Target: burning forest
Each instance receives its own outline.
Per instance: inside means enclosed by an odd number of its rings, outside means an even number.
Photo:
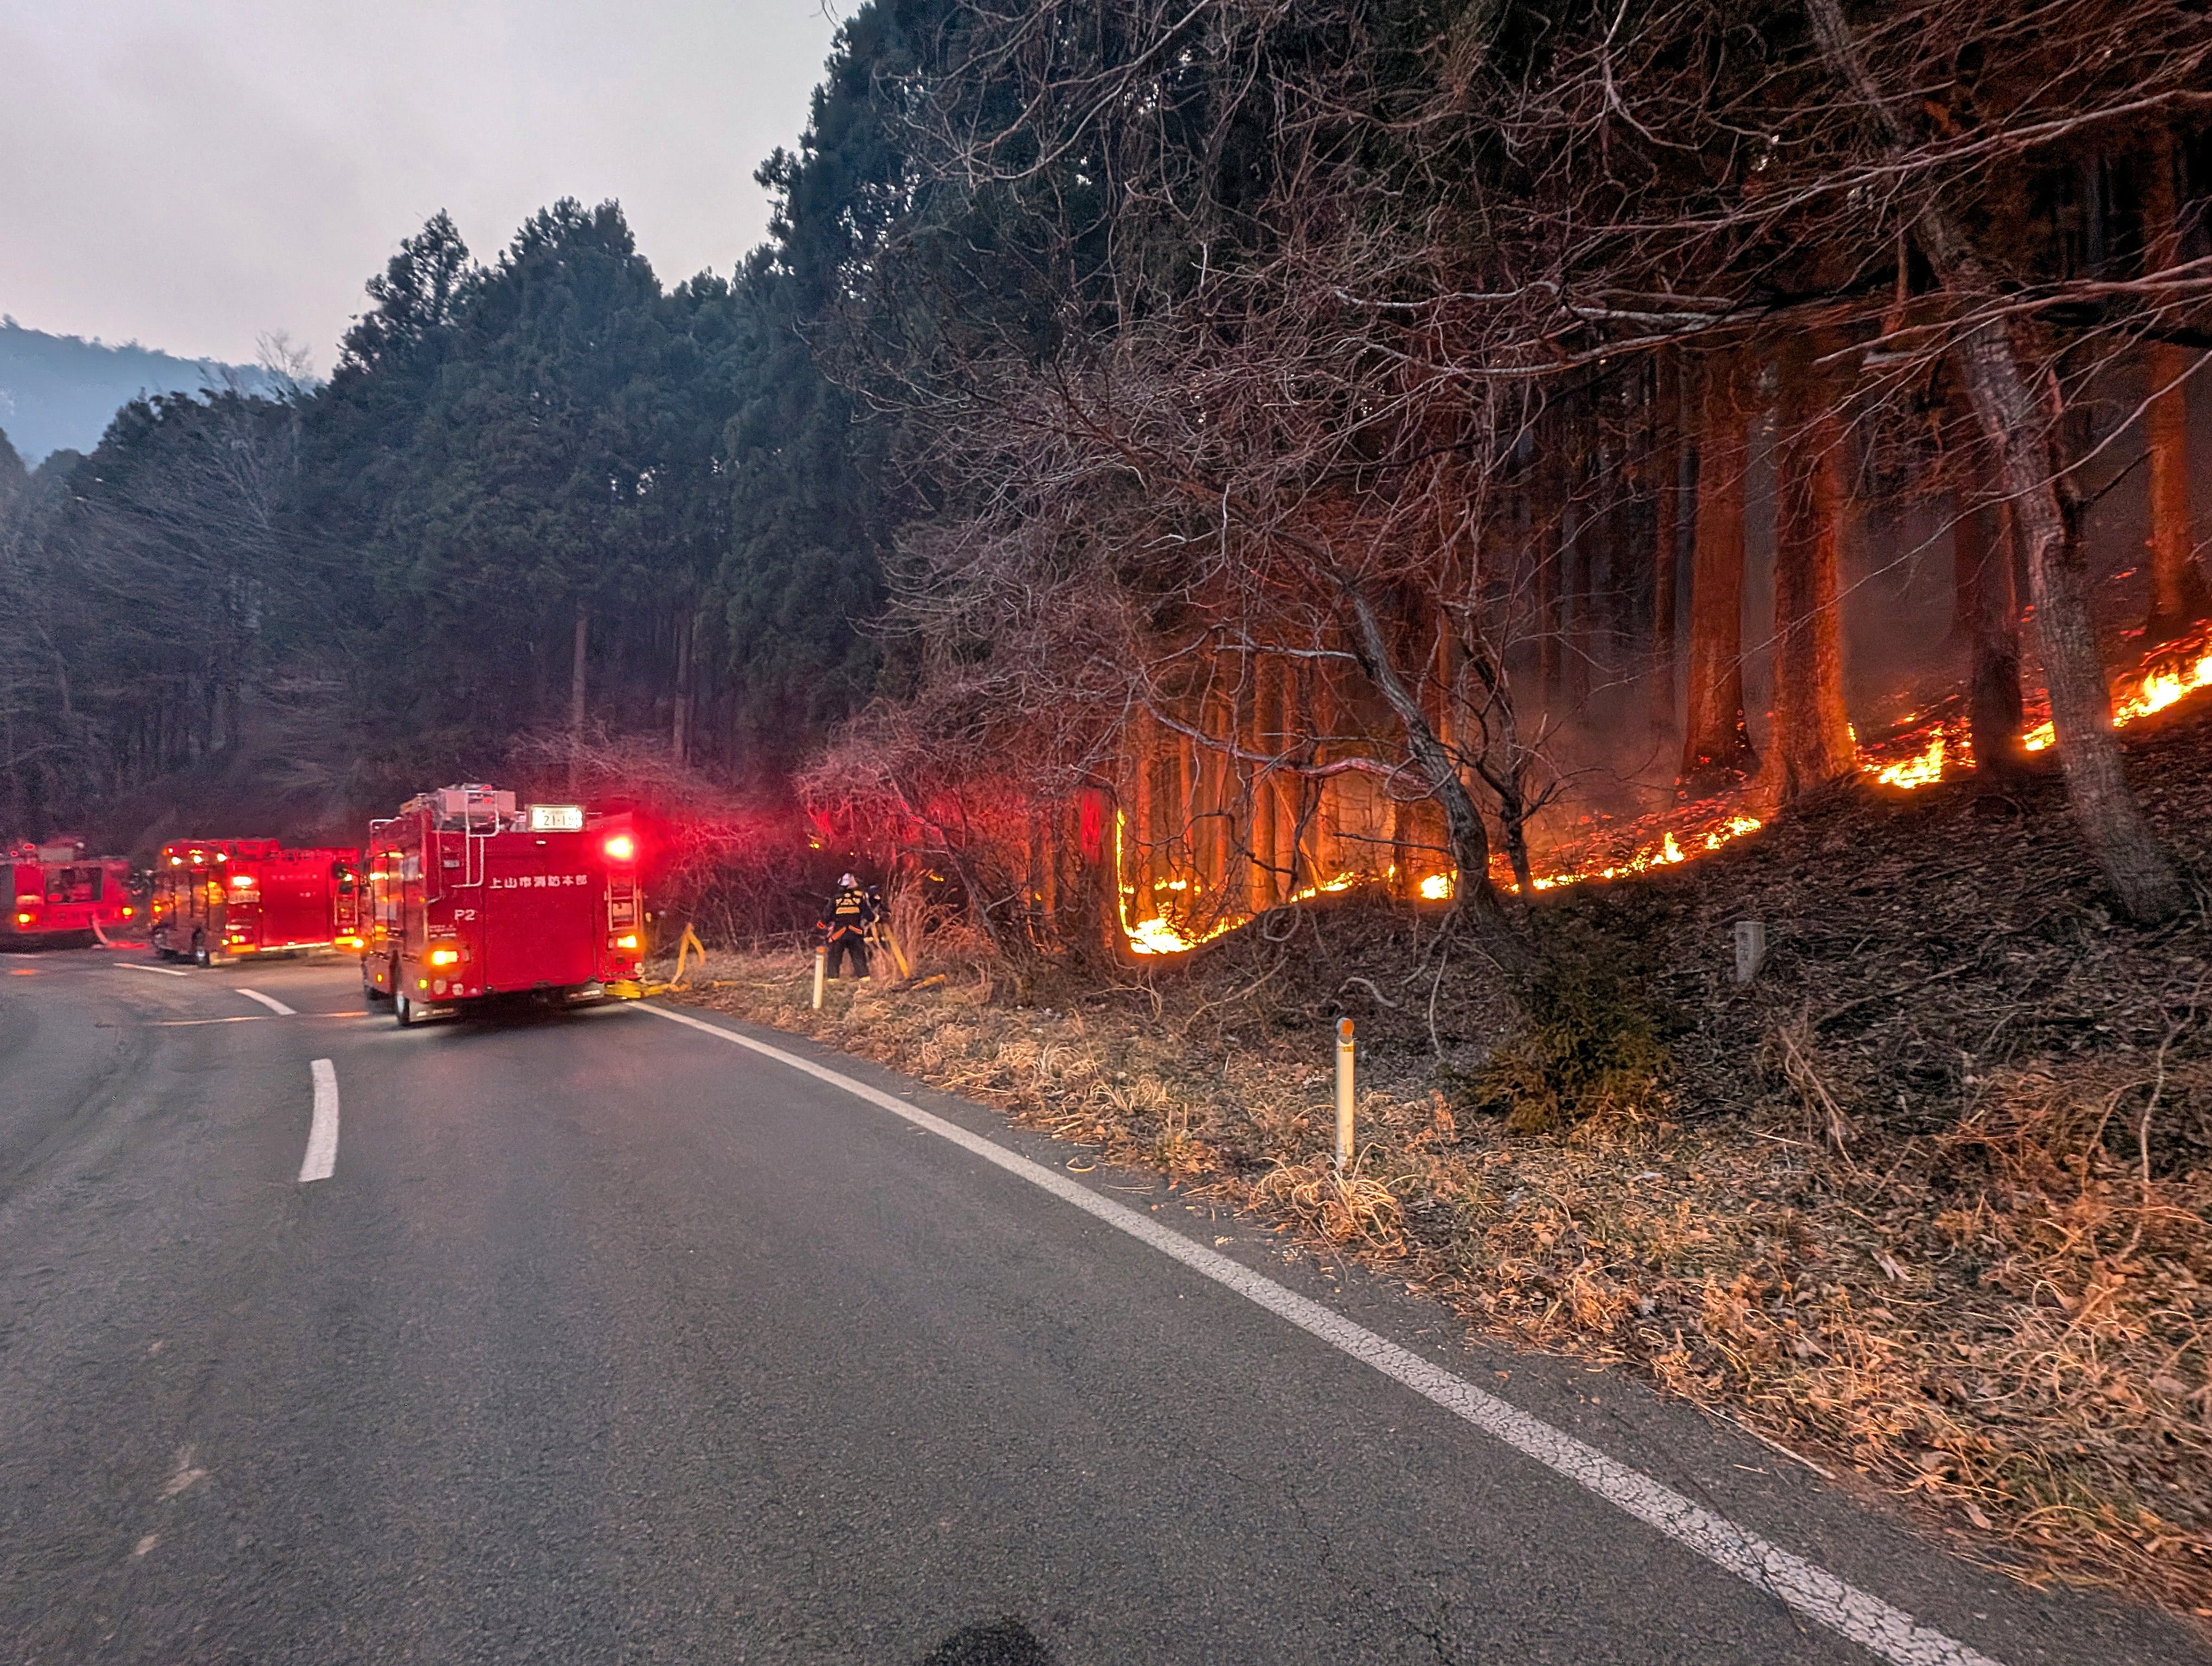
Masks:
[[[2182,907],[2187,887],[2145,825],[2114,737],[2212,681],[2191,459],[2209,453],[2189,393],[2206,341],[2204,30],[2166,6],[1895,7],[1856,20],[1825,1],[1754,14],[1662,6],[1628,30],[1595,15],[1516,13],[1414,51],[1385,28],[1335,17],[1324,52],[1242,14],[1125,9],[1126,40],[1178,43],[1188,81],[1055,46],[1052,6],[979,27],[971,47],[1030,94],[994,129],[985,85],[949,73],[923,123],[939,217],[986,242],[1059,343],[1047,374],[988,305],[944,319],[925,357],[873,349],[850,366],[885,408],[931,413],[911,459],[946,507],[906,536],[888,618],[913,680],[846,728],[807,782],[831,815],[902,828],[930,861],[959,860],[1004,939],[1172,957],[1291,903],[1361,889],[1442,904],[1510,964],[1522,959],[1508,899],[1693,860],[1845,787],[1905,793],[1968,774],[1992,787],[2052,768],[2122,909],[2151,920]],[[1050,168],[1006,164],[1012,154],[1066,157],[1118,182],[1114,239],[1095,246]],[[893,239],[866,265],[886,277],[916,246]],[[1241,157],[1234,192],[1209,155]]]

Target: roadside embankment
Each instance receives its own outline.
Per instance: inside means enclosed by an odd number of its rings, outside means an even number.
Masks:
[[[717,954],[687,999],[884,1062],[1055,1134],[1104,1162],[1146,1167],[1269,1219],[1316,1250],[1343,1252],[1446,1303],[1488,1336],[1633,1368],[1836,1474],[1877,1486],[2018,1576],[2094,1578],[2212,1618],[2212,936],[2202,903],[2180,921],[2137,928],[2102,905],[2053,781],[1992,796],[1961,784],[1898,801],[1846,796],[1711,859],[1645,879],[1547,899],[1534,926],[1562,975],[1523,1020],[1441,916],[1358,900],[1266,921],[1174,967],[1083,978],[1050,969],[1016,982],[986,964],[925,964],[917,986],[832,984],[823,1011],[810,1010],[807,956]],[[2163,833],[2197,873],[2212,863],[2212,724],[2200,720],[2131,739],[2132,763]],[[1331,1025],[1340,1012],[1358,1022],[1363,1049],[1358,1163],[1340,1179],[1331,1166]],[[1768,926],[1770,959],[1748,986],[1732,981],[1731,925],[1742,918]]]

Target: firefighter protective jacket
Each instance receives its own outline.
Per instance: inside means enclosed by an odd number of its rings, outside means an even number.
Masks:
[[[841,889],[830,901],[823,920],[817,926],[830,943],[862,933],[879,917],[878,905],[865,888],[855,886]]]

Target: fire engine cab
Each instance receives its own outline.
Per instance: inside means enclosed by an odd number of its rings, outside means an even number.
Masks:
[[[42,844],[22,844],[0,854],[0,866],[11,878],[4,931],[0,939],[27,939],[81,935],[88,939],[104,928],[129,923],[137,911],[129,895],[130,868],[123,859],[87,857],[82,842],[58,837]]]
[[[535,804],[518,807],[515,793],[472,783],[419,794],[390,819],[372,822],[365,853],[363,989],[371,1000],[390,999],[400,1025],[410,1025],[433,1007],[451,1008],[505,995],[532,995],[562,1000],[602,994],[608,983],[635,978],[641,957],[643,905],[637,881],[638,843],[628,813],[601,816],[576,805]]]
[[[337,938],[341,902],[349,893],[357,860],[355,851],[329,848],[286,848],[274,839],[179,841],[162,847],[155,865],[149,939],[158,956],[211,964],[218,958],[302,952],[331,947]]]

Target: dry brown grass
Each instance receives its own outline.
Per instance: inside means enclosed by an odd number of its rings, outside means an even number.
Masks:
[[[1686,1127],[1659,1107],[1586,1122],[1566,1134],[1513,1135],[1489,1118],[1468,1123],[1439,1091],[1374,1087],[1362,1095],[1357,1171],[1340,1180],[1329,1160],[1330,1086],[1315,1041],[1191,1051],[1172,1039],[1173,999],[1158,1017],[1123,1006],[1059,1011],[988,1004],[988,977],[973,971],[921,991],[835,985],[822,1014],[805,1006],[809,962],[796,955],[760,959],[716,957],[702,1002],[888,1062],[1129,1165],[1148,1167],[1277,1220],[1442,1297],[1491,1334],[1595,1359],[1638,1362],[1668,1391],[1727,1410],[1773,1440],[1875,1479],[1971,1528],[2014,1572],[2097,1578],[2199,1612],[2212,1608],[2212,1400],[2204,1370],[2212,1302],[2212,1193],[2203,1177],[2148,1187],[2094,1137],[2105,1093],[2041,1074],[1990,1083],[1976,1115],[1945,1134],[1854,1155],[1845,1117],[1826,1103],[1801,1134]],[[1793,1082],[1818,1079],[1804,1042],[1782,1038]]]
[[[1916,803],[1906,812],[1862,805],[1774,835],[1772,843],[1589,905],[1600,928],[1650,958],[1649,982],[1670,1006],[1672,1071],[1569,1127],[1520,1134],[1479,1108],[1482,1056],[1467,1038],[1497,1031],[1495,990],[1459,970],[1432,984],[1434,925],[1339,909],[1285,949],[1225,944],[1182,974],[1125,984],[1038,982],[1033,1006],[1011,1004],[1014,982],[969,960],[932,965],[927,988],[836,986],[823,1013],[808,1011],[805,958],[718,958],[704,1002],[893,1065],[1127,1164],[1148,1167],[1431,1292],[1493,1337],[1644,1370],[1663,1389],[1716,1408],[1820,1466],[1856,1471],[2020,1577],[2094,1579],[2212,1616],[2212,930],[2203,916],[2145,933],[2099,919],[2080,874],[2063,869],[2063,824],[2030,814],[2008,847],[1972,804]],[[1359,1017],[1364,1060],[1356,1173],[1332,1171],[1328,1015]],[[2212,834],[2212,766],[2162,781],[2170,834],[2191,861]],[[1777,969],[1747,992],[1728,986],[1723,946],[1731,917],[1777,921]],[[1917,876],[1941,817],[1969,818],[1986,866],[1979,890],[1952,860],[1932,888]],[[1824,958],[1816,926],[1851,946]]]

